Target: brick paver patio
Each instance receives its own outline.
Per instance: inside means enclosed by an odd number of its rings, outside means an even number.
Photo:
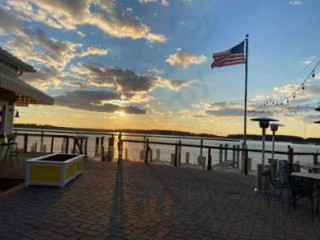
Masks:
[[[320,239],[320,226],[319,219],[312,223],[310,211],[301,206],[297,211],[291,211],[287,215],[287,204],[275,201],[268,207],[262,195],[253,192],[254,178],[231,173],[211,172],[182,168],[126,162],[119,166],[115,163],[87,162],[83,175],[64,189],[44,187],[36,187],[26,188],[13,195],[7,200],[0,204],[0,239],[18,240],[23,239],[121,239],[170,239],[175,240],[188,239],[192,240],[203,239]],[[306,206],[311,205],[306,202]]]

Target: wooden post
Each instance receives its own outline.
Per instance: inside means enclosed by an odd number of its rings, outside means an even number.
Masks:
[[[212,168],[212,159],[211,152],[211,148],[209,148],[208,151],[208,162],[207,169],[209,172]]]
[[[88,137],[86,137],[85,142],[85,151],[84,152],[86,157],[88,154],[87,150],[88,148]]]
[[[294,154],[293,148],[289,147],[288,152],[288,164],[293,164],[294,160],[294,156],[293,152]]]
[[[174,166],[177,167],[177,163],[178,159],[177,160],[178,156],[178,146],[176,143],[175,148],[174,162]]]
[[[123,142],[121,138],[121,134],[120,132],[118,139],[119,139],[118,144],[118,165],[122,160],[122,154],[123,146]]]
[[[242,163],[242,168],[244,172],[245,175],[248,175],[248,152],[246,144],[243,144],[242,147],[242,161],[241,165]]]
[[[24,135],[24,152],[27,153],[28,147],[28,135],[26,132]]]
[[[237,168],[240,168],[239,164],[240,162],[240,147],[241,146],[237,145],[236,158],[236,162]]]
[[[100,139],[101,139],[100,143],[101,141],[101,146],[104,146],[104,137],[103,135]]]
[[[181,147],[182,144],[181,139],[178,143],[179,147],[178,148],[178,165],[181,165],[181,151],[182,145]]]
[[[236,149],[235,145],[233,145],[232,154],[232,167],[235,168],[236,160]]]
[[[102,144],[101,149],[101,162],[105,161],[104,152],[104,147]]]
[[[318,165],[318,154],[317,153],[313,155],[313,163],[314,165]]]
[[[77,138],[75,137],[73,137],[73,146],[72,153],[75,154],[76,150],[76,146]]]
[[[200,155],[202,158],[203,154],[203,139],[201,139],[200,142]]]
[[[51,144],[50,153],[53,153],[54,141],[54,136],[52,136],[51,139]]]
[[[98,154],[98,153],[99,149],[98,151],[99,145],[99,137],[96,137],[95,150],[95,156],[99,155]]]
[[[220,144],[219,149],[219,163],[221,164],[223,160],[223,144]]]
[[[66,153],[70,152],[69,151],[69,137],[67,137],[66,140]]]
[[[146,139],[145,144],[146,144],[145,147],[145,163],[148,164],[148,160],[149,150],[149,139]]]
[[[43,149],[44,139],[44,133],[45,132],[41,131],[40,144],[40,151],[41,153]]]
[[[225,150],[224,157],[224,161],[227,161],[228,159],[228,155],[227,157],[228,153],[228,144],[225,144]]]

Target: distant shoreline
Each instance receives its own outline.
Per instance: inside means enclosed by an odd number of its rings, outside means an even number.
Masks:
[[[221,136],[213,134],[199,133],[200,134],[189,132],[181,131],[165,130],[153,129],[149,130],[137,129],[104,129],[82,128],[61,127],[49,125],[25,124],[14,124],[14,128],[25,128],[34,129],[57,130],[64,131],[62,130],[73,131],[98,132],[105,133],[121,132],[126,133],[152,135],[176,136],[189,137],[209,138],[222,139],[230,139],[241,140],[244,136],[241,134],[232,134],[225,136]],[[302,144],[313,144],[320,145],[320,138],[304,138],[296,136],[284,135],[277,135],[275,140],[282,142],[286,142]],[[247,134],[247,140],[251,140],[260,141],[261,139],[261,135],[257,135]],[[272,141],[272,136],[267,134],[266,139],[268,141]]]

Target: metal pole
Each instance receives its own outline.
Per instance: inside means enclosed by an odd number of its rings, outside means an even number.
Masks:
[[[274,156],[275,142],[275,131],[271,131],[273,132],[272,141],[272,162],[274,160]]]
[[[244,132],[243,143],[246,145],[247,126],[247,94],[248,76],[248,48],[249,38],[248,40],[249,35],[247,33],[246,36],[246,40],[245,38],[246,48],[246,53],[245,70],[245,85],[244,108]]]
[[[264,128],[262,128],[262,172],[264,172],[265,160],[265,139],[266,129]]]

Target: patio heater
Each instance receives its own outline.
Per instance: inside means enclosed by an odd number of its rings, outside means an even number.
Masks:
[[[274,160],[274,155],[275,141],[275,137],[276,133],[278,130],[279,126],[284,126],[284,125],[279,123],[273,122],[271,123],[270,124],[270,128],[272,132],[272,160]]]
[[[265,170],[265,140],[266,130],[269,126],[269,123],[274,121],[278,121],[278,120],[267,117],[260,117],[256,118],[252,118],[251,121],[255,121],[259,122],[259,125],[262,130],[262,162],[261,169],[258,164],[257,169],[257,186],[256,190],[261,190],[263,184],[264,187],[266,184],[266,178],[262,179],[262,176],[264,176]]]

